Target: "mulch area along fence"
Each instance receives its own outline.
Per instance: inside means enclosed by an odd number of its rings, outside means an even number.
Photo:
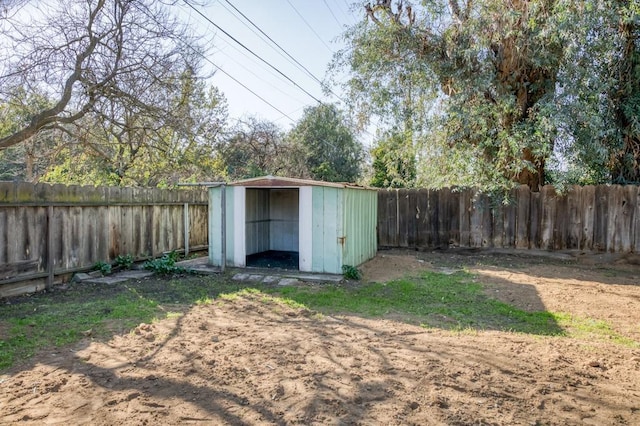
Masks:
[[[168,251],[206,248],[208,241],[207,194],[205,190],[170,190],[133,188],[77,186],[0,182],[0,296],[38,290],[53,284],[54,277],[90,268],[98,261],[112,261],[119,255],[131,255],[138,260],[156,256]]]
[[[527,186],[522,186],[510,191],[511,204],[505,205],[478,191],[443,189],[439,190],[417,189],[381,190],[378,194],[378,242],[380,247],[420,248],[467,247],[509,248],[524,249],[604,251],[621,253],[640,252],[640,186],[601,185],[597,186],[573,186],[564,194],[557,194],[553,186],[544,186],[540,192],[531,192]]]

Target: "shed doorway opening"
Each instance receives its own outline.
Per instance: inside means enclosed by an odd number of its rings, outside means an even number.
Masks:
[[[245,208],[246,267],[277,268],[295,270],[299,270],[299,188],[289,188],[267,189],[261,188],[246,188]]]

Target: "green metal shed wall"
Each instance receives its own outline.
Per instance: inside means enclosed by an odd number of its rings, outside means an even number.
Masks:
[[[314,186],[312,191],[312,272],[334,273],[337,274],[342,273],[342,246],[340,245],[339,238],[342,234],[343,228],[342,205],[343,193],[341,188]]]
[[[376,232],[377,220],[377,192],[372,190],[368,190],[349,188],[343,190],[344,195],[343,200],[344,210],[344,240],[342,262],[343,265],[347,265],[356,266],[374,257],[377,251],[377,236]]]

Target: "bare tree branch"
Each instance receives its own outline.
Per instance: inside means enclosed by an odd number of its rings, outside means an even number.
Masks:
[[[151,0],[132,1],[128,0],[69,1],[57,0],[43,14],[43,18],[36,22],[15,22],[7,26],[11,31],[0,35],[14,44],[15,50],[7,49],[0,54],[0,63],[5,64],[0,70],[0,102],[11,102],[11,94],[17,87],[36,88],[49,94],[54,100],[49,108],[35,112],[23,128],[0,138],[0,150],[15,145],[28,139],[40,131],[80,120],[90,113],[109,115],[99,109],[105,104],[101,99],[112,99],[118,106],[111,111],[118,114],[131,108],[142,115],[150,114],[156,117],[171,116],[170,111],[159,112],[161,94],[176,89],[176,77],[185,69],[197,69],[197,62],[191,50],[184,47],[186,43],[196,46],[188,35],[187,30],[168,14],[162,3]]]
[[[461,18],[461,12],[460,7],[457,0],[448,0],[448,2],[451,12],[453,18],[456,23],[460,25],[463,21]]]

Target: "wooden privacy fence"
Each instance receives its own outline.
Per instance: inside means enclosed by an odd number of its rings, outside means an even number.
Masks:
[[[540,192],[531,192],[526,185],[510,191],[511,204],[504,205],[477,191],[444,189],[438,190],[419,189],[381,190],[378,194],[378,242],[380,247],[431,248],[450,246],[556,250],[575,249],[588,251],[629,252],[640,252],[640,186],[571,186],[566,194],[559,195],[552,186],[544,186]]]
[[[207,193],[203,190],[172,190],[108,187],[96,187],[0,182],[0,297],[24,291],[25,281],[32,280],[28,292],[52,285],[55,276],[88,269],[98,261],[112,261],[119,255],[131,255],[138,260],[156,256],[168,251],[206,248],[208,244]]]

